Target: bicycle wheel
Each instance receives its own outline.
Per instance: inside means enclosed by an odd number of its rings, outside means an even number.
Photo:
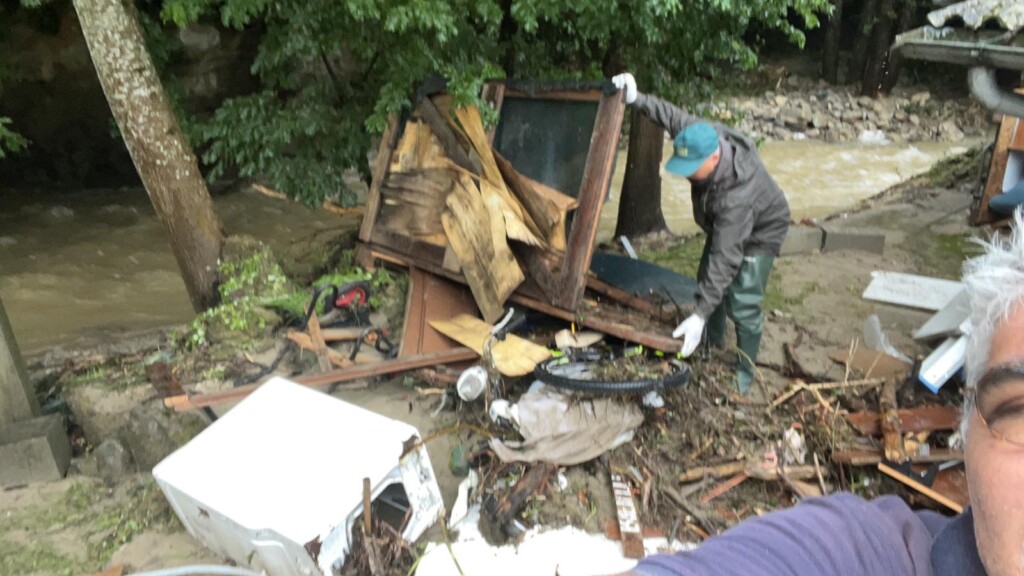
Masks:
[[[534,377],[550,386],[576,391],[603,394],[634,394],[686,385],[692,374],[688,365],[680,361],[671,360],[667,362],[671,371],[663,376],[651,377],[643,377],[609,378],[602,376],[602,366],[611,359],[606,355],[591,350],[578,354],[554,359],[538,364],[534,371]]]

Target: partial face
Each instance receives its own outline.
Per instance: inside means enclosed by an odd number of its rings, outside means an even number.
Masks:
[[[1024,576],[1024,448],[999,439],[988,431],[978,412],[982,413],[992,429],[1007,436],[1019,438],[1024,430],[1024,307],[1018,307],[1007,321],[998,327],[993,337],[985,374],[979,382],[977,392],[978,409],[970,414],[965,453],[967,473],[979,552],[988,574],[992,576]]]
[[[705,180],[713,174],[715,169],[717,166],[721,156],[720,149],[706,159],[702,165],[697,170],[694,174],[688,177],[689,180],[699,182]]]

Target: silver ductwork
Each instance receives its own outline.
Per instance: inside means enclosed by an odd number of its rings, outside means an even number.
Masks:
[[[977,100],[990,109],[1003,114],[1020,118],[1024,118],[1024,95],[1002,89],[997,83],[995,70],[987,67],[977,66],[969,68],[968,81],[971,93]]]

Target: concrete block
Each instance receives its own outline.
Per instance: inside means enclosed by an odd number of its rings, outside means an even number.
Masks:
[[[884,253],[885,239],[885,234],[858,232],[846,230],[832,230],[825,228],[824,233],[823,252],[846,250],[862,251],[880,254]]]
[[[61,479],[64,475],[70,462],[71,454],[71,447],[60,416],[48,415],[5,425],[0,431],[0,485],[8,486]]]
[[[823,241],[823,232],[820,228],[808,226],[793,226],[789,230],[780,251],[780,255],[784,256],[802,254],[809,254],[821,250]]]

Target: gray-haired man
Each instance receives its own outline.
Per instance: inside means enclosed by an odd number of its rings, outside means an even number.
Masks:
[[[966,403],[961,428],[965,441],[965,460],[971,506],[963,514],[951,519],[932,512],[914,512],[900,499],[889,495],[869,502],[848,493],[811,499],[791,509],[747,521],[703,544],[693,552],[654,556],[640,562],[631,574],[642,576],[725,575],[770,575],[929,576],[1024,576],[1024,346],[1024,221],[1017,211],[1012,236],[987,245],[986,254],[967,263],[965,280],[971,304]]]

